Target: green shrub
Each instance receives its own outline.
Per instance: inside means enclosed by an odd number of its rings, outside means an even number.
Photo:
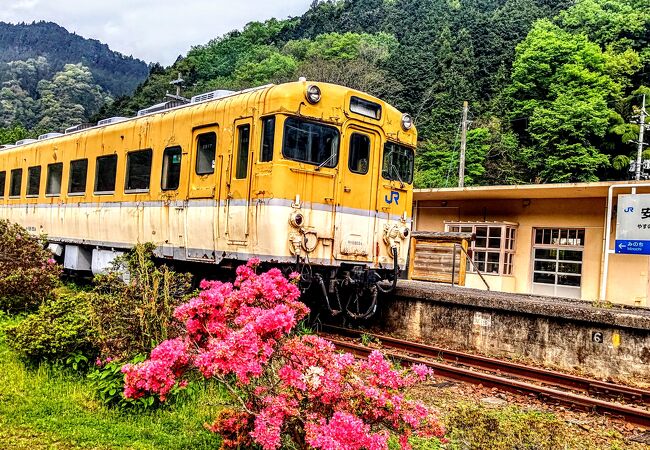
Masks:
[[[55,263],[50,252],[45,249],[46,240],[42,237],[37,237],[32,235],[19,225],[13,224],[6,220],[0,220],[0,309],[13,312],[33,310],[46,299],[50,297],[54,288],[58,285],[61,272],[60,266]]]
[[[69,289],[58,289],[52,298],[46,300],[41,304],[36,313],[29,314],[24,320],[6,328],[7,340],[10,346],[16,350],[24,359],[34,363],[38,363],[43,361],[63,363],[77,369],[83,368],[83,359],[94,353],[93,344],[93,332],[90,325],[89,312],[88,294],[84,292],[76,292]],[[73,355],[82,355],[83,357]]]
[[[154,244],[139,244],[124,256],[118,258],[109,272],[95,277],[95,287],[90,297],[90,315],[92,324],[97,333],[97,344],[103,356],[121,359],[127,359],[137,354],[147,353],[160,342],[177,335],[180,325],[173,318],[174,309],[183,302],[191,287],[191,274],[176,273],[165,266],[157,267],[153,261]]]
[[[137,399],[125,398],[123,394],[124,390],[124,374],[120,371],[125,363],[136,364],[146,360],[146,355],[137,355],[128,361],[116,360],[109,358],[103,361],[98,359],[96,363],[87,376],[101,401],[106,405],[112,406],[116,406],[122,409],[134,408],[139,410],[156,408],[162,404],[156,396],[152,394],[141,397]],[[171,401],[175,401],[182,397],[189,398],[195,396],[200,386],[195,382],[191,382],[183,387],[176,386],[170,391],[167,403]]]

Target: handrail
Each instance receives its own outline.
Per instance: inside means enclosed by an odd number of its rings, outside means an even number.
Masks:
[[[485,285],[488,291],[490,291],[490,288],[487,282],[480,271],[477,267],[472,259],[468,254],[466,250],[461,246],[460,247],[461,249],[474,268],[476,272],[479,276]]]

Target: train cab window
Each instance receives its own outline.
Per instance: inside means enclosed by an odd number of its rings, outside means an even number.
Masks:
[[[395,143],[387,142],[384,147],[382,174],[383,178],[409,184],[413,182],[414,155],[414,151],[407,147]]]
[[[88,159],[81,159],[70,162],[70,169],[68,193],[71,194],[84,194],[86,190],[87,177]]]
[[[149,190],[151,173],[152,159],[152,150],[150,149],[129,152],[127,155],[127,161],[125,187],[125,193],[137,193]]]
[[[22,181],[22,169],[13,169],[11,171],[10,190],[10,194],[9,192],[10,197],[20,197],[21,193]]]
[[[324,167],[332,168],[336,166],[338,162],[339,133],[336,128],[291,117],[286,119],[284,127],[283,156],[288,159]]]
[[[178,189],[180,180],[181,168],[182,150],[180,146],[175,146],[173,147],[169,147],[164,150],[163,157],[161,184],[161,190],[174,190]]]
[[[28,173],[27,194],[26,192],[27,197],[38,197],[40,189],[41,171],[41,166],[34,166],[28,168]]]
[[[117,155],[110,155],[106,156],[97,157],[96,164],[96,171],[94,193],[103,194],[113,193],[115,189],[117,162]]]
[[[358,133],[353,133],[350,138],[349,157],[348,165],[351,172],[359,174],[367,174],[368,170],[370,151],[370,140],[367,135]]]
[[[247,177],[250,142],[250,125],[242,125],[237,128],[238,132],[238,150],[235,175],[237,179],[243,179]]]
[[[269,162],[273,160],[274,141],[275,127],[275,117],[269,117],[262,120],[262,138],[261,143],[260,162]]]
[[[46,195],[55,196],[60,195],[61,191],[61,184],[63,168],[63,163],[56,163],[52,164],[49,164],[47,170]]]
[[[5,194],[6,176],[6,171],[0,171],[0,198],[4,198]]]
[[[211,174],[215,172],[216,143],[217,139],[215,131],[198,135],[197,142],[197,148],[196,171],[197,175]]]

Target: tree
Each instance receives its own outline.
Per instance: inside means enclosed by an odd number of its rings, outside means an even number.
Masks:
[[[639,57],[634,51],[628,51],[624,54],[614,54],[602,51],[598,45],[589,41],[584,35],[575,35],[563,30],[547,20],[539,20],[527,37],[517,48],[517,55],[513,65],[512,82],[508,90],[512,103],[511,115],[512,120],[525,118],[528,126],[520,132],[527,149],[522,152],[522,163],[528,167],[530,180],[536,177],[545,182],[596,181],[598,170],[609,165],[609,158],[600,149],[600,144],[614,126],[621,121],[620,115],[609,105],[622,98],[623,90],[629,81],[626,75],[639,68]],[[621,73],[621,66],[628,68]],[[610,64],[614,58],[618,64]]]
[[[45,80],[39,82],[38,89],[42,111],[42,117],[38,125],[42,130],[59,130],[63,128],[84,122],[101,108],[104,103],[110,99],[94,81],[92,74],[88,68],[80,64],[67,64],[62,71],[57,73],[51,81]]]

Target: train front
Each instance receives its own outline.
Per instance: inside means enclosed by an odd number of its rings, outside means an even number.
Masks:
[[[290,199],[286,247],[296,259],[310,265],[314,283],[318,284],[325,295],[339,297],[343,291],[354,291],[363,296],[370,296],[369,304],[376,303],[376,291],[391,291],[397,271],[406,269],[410,237],[414,160],[417,134],[411,118],[384,102],[365,93],[333,84],[301,81],[274,87],[267,92],[265,115],[273,114],[275,133],[281,142],[281,155],[273,164],[272,190],[274,195]],[[334,312],[346,306],[330,298]],[[357,305],[357,315],[364,316],[367,308]],[[357,295],[346,292],[345,297]]]

